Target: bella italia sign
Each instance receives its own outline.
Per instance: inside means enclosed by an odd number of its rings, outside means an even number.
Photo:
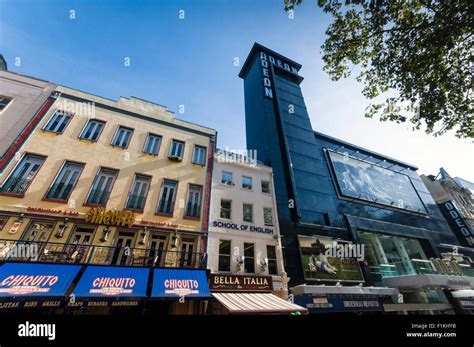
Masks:
[[[133,213],[128,211],[105,210],[105,208],[93,208],[88,211],[85,217],[85,221],[89,223],[109,225],[112,226],[132,226],[135,221],[135,217]]]
[[[236,275],[232,275],[210,274],[210,287],[211,291],[220,292],[220,291],[241,292],[271,292],[273,288],[272,276],[256,276]]]

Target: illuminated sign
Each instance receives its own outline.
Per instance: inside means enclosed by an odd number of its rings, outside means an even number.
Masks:
[[[0,267],[0,297],[13,296],[63,296],[77,274],[81,266],[71,265],[40,264],[22,263],[7,263]]]
[[[149,269],[143,268],[119,267],[88,266],[85,271],[73,292],[76,297],[145,297],[148,280]]]
[[[127,211],[105,210],[105,208],[93,208],[88,211],[85,217],[85,221],[89,223],[102,224],[113,226],[132,226],[135,221],[134,213]]]
[[[334,246],[334,240],[320,237],[298,235],[298,240],[299,244],[301,261],[303,269],[305,280],[336,282],[354,282],[363,283],[364,279],[358,262],[356,258],[339,257],[337,252],[325,252]]]
[[[205,270],[180,270],[154,269],[153,282],[152,297],[179,297],[183,296],[190,297],[210,297],[210,294]]]
[[[232,229],[235,230],[246,231],[259,233],[270,234],[274,234],[274,229],[270,227],[261,227],[250,225],[243,224],[239,225],[238,225],[234,223],[218,221],[214,221],[213,223],[213,227],[218,228]]]
[[[19,229],[22,223],[20,222],[14,222],[9,231],[10,234],[15,234]]]
[[[236,275],[232,275],[210,274],[210,287],[212,291],[231,291],[260,292],[271,292],[273,289],[272,276],[254,276]]]

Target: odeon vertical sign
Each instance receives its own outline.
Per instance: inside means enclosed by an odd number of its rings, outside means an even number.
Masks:
[[[290,66],[288,63],[284,62],[279,59],[277,59],[270,55],[268,55],[264,52],[260,52],[260,61],[262,69],[263,81],[264,90],[264,94],[266,98],[273,99],[273,95],[272,82],[270,78],[269,63],[273,65],[282,69],[286,70],[291,73],[298,74],[298,70],[295,66]]]

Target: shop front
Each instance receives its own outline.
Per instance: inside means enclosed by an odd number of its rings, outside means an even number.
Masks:
[[[263,314],[272,315],[307,314],[307,309],[293,303],[285,300],[273,294],[273,285],[271,276],[234,275],[222,274],[210,274],[210,288],[214,299],[211,303],[208,312],[210,314],[219,315],[223,314],[240,315],[244,314],[251,315],[258,315]]]
[[[67,295],[81,270],[81,266],[75,265],[43,264],[19,263],[11,262],[13,263],[5,263],[0,266],[0,312],[12,312],[11,310],[25,309],[29,312],[53,312],[57,309],[63,307],[66,303]]]
[[[88,314],[131,313],[129,312],[139,313],[144,301],[147,296],[148,279],[150,270],[146,268],[118,267],[99,266],[88,266],[85,270],[70,297],[67,307],[70,312],[74,314]]]
[[[186,315],[187,314],[205,314],[207,307],[207,303],[211,298],[211,294],[209,290],[207,274],[205,270],[164,269],[153,269],[153,283],[150,298],[146,305],[147,314],[152,312],[161,306],[168,305],[170,314]]]

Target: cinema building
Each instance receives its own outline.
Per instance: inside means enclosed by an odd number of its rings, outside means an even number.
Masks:
[[[295,302],[307,307],[310,313],[329,312],[352,312],[435,313],[466,312],[467,307],[463,307],[454,296],[460,290],[470,290],[474,288],[471,266],[461,267],[455,259],[441,256],[447,251],[444,245],[460,245],[417,172],[417,167],[313,130],[300,87],[303,77],[299,75],[301,65],[256,43],[245,62],[239,75],[244,81],[247,149],[257,151],[259,160],[273,169],[274,187],[285,268],[289,278],[290,291],[295,297]],[[341,255],[329,256],[327,250],[344,248],[356,249],[359,257]]]
[[[272,169],[256,161],[252,156],[219,150],[215,156],[212,185],[208,247],[208,267],[211,273],[210,288],[214,299],[209,308],[210,314],[271,314],[299,312],[305,310],[282,299],[288,299],[287,277],[284,269],[274,191]]]
[[[141,312],[204,313],[204,298],[209,296],[205,267],[211,178],[216,130],[179,120],[163,106],[135,98],[113,101],[58,85],[33,113],[35,122],[21,132],[22,143],[10,147],[6,157],[10,158],[0,179],[0,258],[7,262],[0,267],[0,296],[3,300],[27,291],[26,297],[47,293],[55,298],[72,293],[77,300],[60,309],[78,312],[110,312],[115,307],[138,306]],[[42,288],[41,276],[55,276],[55,283],[47,288]],[[12,94],[10,103],[4,111],[22,103]],[[30,283],[41,283],[33,292],[26,288]],[[177,302],[180,296],[194,299]]]

